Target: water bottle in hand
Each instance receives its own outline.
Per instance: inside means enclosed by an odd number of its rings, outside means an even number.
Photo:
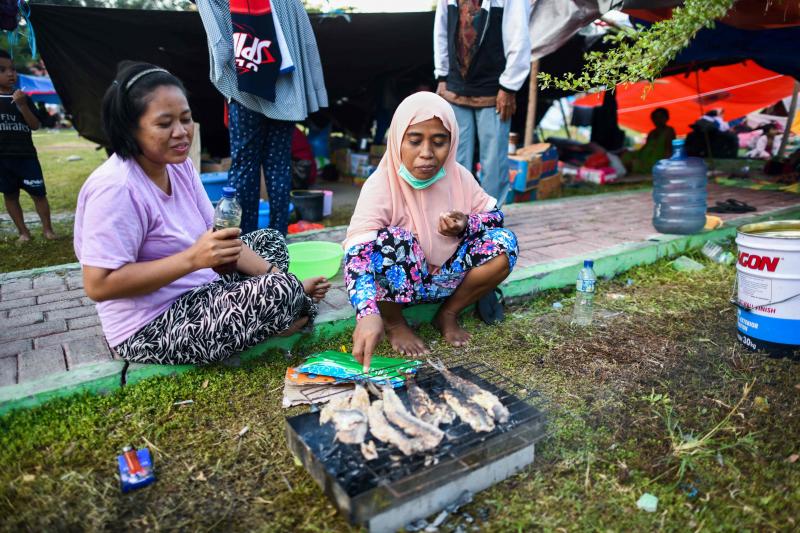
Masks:
[[[224,187],[222,193],[222,198],[217,205],[214,214],[213,230],[215,231],[223,229],[240,227],[242,213],[242,209],[236,198],[236,188],[232,187]],[[213,268],[217,273],[222,274],[230,273],[236,271],[236,262],[230,262]]]
[[[214,231],[228,228],[239,227],[241,222],[242,213],[242,209],[236,197],[237,188],[231,187],[224,187],[222,191],[222,197],[216,207],[214,215]]]
[[[596,283],[596,276],[593,270],[593,261],[589,260],[585,260],[584,265],[577,278],[576,285],[576,299],[573,314],[572,324],[583,326],[587,326],[592,323],[593,315],[593,301]]]

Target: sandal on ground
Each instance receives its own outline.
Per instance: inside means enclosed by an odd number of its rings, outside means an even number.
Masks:
[[[476,310],[479,317],[488,325],[492,325],[503,320],[504,318],[503,293],[499,288],[496,288],[480,298],[477,303]]]
[[[717,201],[715,206],[708,209],[707,212],[720,213],[743,213],[756,211],[758,209],[744,202],[739,201],[732,198],[730,198],[723,202]]]

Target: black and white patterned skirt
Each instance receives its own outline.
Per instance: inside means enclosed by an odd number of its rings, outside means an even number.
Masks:
[[[114,348],[121,357],[129,362],[167,364],[201,364],[217,362],[287,330],[298,319],[309,316],[309,323],[316,317],[317,309],[312,299],[305,294],[301,281],[288,272],[288,251],[283,237],[278,231],[263,229],[241,236],[242,241],[262,257],[279,268],[280,272],[250,278],[237,273],[224,275],[217,281],[199,287],[181,296],[164,313]]]

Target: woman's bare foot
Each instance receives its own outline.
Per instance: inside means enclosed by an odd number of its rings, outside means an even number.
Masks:
[[[434,318],[431,325],[438,329],[446,341],[453,346],[457,347],[464,346],[471,339],[471,334],[461,327],[458,322],[456,314],[448,312],[441,312],[441,309]]]
[[[55,240],[58,238],[54,231],[50,230],[46,230],[43,232],[45,239],[50,240]]]
[[[304,292],[316,302],[318,302],[324,298],[331,286],[331,283],[324,277],[316,277],[312,278],[309,278],[303,281]]]
[[[421,338],[404,322],[390,324],[386,324],[386,335],[393,349],[398,352],[406,356],[413,357],[417,357],[431,353]]]
[[[20,235],[17,240],[17,243],[26,243],[30,241],[31,241],[31,236],[28,232],[28,234],[20,234]]]
[[[309,318],[307,317],[302,317],[294,322],[288,329],[276,335],[279,337],[287,337],[292,335],[300,331],[308,322]]]

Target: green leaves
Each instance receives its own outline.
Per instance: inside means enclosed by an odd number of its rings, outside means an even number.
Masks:
[[[604,41],[616,45],[606,52],[590,52],[585,55],[586,63],[584,70],[576,77],[571,72],[560,79],[545,73],[540,73],[539,78],[542,89],[552,87],[567,91],[587,91],[598,88],[612,88],[621,83],[633,83],[645,80],[653,82],[661,72],[691,41],[701,29],[714,27],[716,19],[723,18],[736,0],[686,0],[682,7],[673,8],[672,18],[654,23],[649,29],[639,25],[635,30],[625,28],[612,31],[604,37]]]

